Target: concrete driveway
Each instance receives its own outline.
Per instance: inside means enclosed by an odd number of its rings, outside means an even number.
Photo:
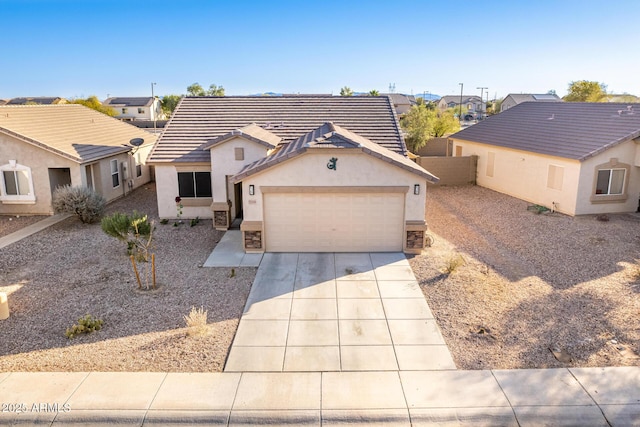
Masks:
[[[383,371],[455,369],[455,365],[407,260],[403,253],[266,253],[263,258],[253,285],[225,367],[225,371],[260,372],[302,371]]]

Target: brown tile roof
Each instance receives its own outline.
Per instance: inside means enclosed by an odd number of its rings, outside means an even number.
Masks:
[[[144,138],[145,144],[154,142],[157,137],[150,133],[78,104],[53,105],[0,106],[0,133],[8,134],[29,142],[44,149],[79,163],[84,163],[119,153],[128,151],[131,147],[127,145],[132,138]]]
[[[272,154],[244,167],[241,171],[231,179],[235,182],[240,181],[246,177],[267,169],[287,160],[305,153],[309,150],[320,150],[328,148],[351,149],[360,150],[365,153],[416,174],[431,182],[438,182],[438,178],[434,176],[406,157],[376,144],[365,138],[332,123],[326,123],[290,143],[280,145]]]
[[[555,102],[524,102],[450,136],[453,139],[470,141],[578,160],[582,161],[620,143],[640,136],[640,104],[590,103]]]
[[[224,135],[218,137],[203,145],[201,149],[205,150],[209,149],[224,142],[239,136],[243,136],[244,138],[255,142],[268,148],[275,148],[283,139],[272,133],[253,123],[240,129],[236,129]]]
[[[218,137],[253,123],[283,139],[284,142],[290,142],[328,122],[344,127],[380,145],[403,155],[407,152],[402,138],[393,105],[388,97],[344,97],[324,95],[314,96],[285,96],[275,97],[186,97],[182,99],[150,156],[150,161],[154,163],[181,162],[210,162],[209,152],[203,150],[203,146]]]

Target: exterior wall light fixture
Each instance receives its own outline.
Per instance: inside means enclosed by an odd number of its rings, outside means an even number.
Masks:
[[[254,195],[255,193],[255,189],[254,185],[249,185],[249,195]]]
[[[414,193],[415,195],[419,195],[420,193],[420,186],[419,184],[415,184],[414,187]]]

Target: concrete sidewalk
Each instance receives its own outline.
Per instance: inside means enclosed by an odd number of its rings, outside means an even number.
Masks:
[[[217,244],[203,265],[203,267],[258,267],[263,257],[263,253],[248,254],[244,252],[242,241],[242,232],[239,230],[227,230],[221,239]]]
[[[457,369],[404,253],[265,253],[250,293],[225,366],[226,372],[270,372],[293,371],[323,372],[334,371],[379,371]]]
[[[67,425],[174,425],[192,423],[229,426],[278,424],[319,426],[336,424],[431,425],[515,426],[535,425],[626,426],[640,425],[640,367],[583,368],[532,370],[461,371],[232,373],[0,373],[0,425],[13,423]]]

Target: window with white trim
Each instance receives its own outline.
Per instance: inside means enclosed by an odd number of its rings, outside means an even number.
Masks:
[[[612,169],[602,169],[598,170],[595,195],[622,195],[624,192],[624,186],[626,169],[622,168],[616,168]]]
[[[115,159],[110,161],[110,166],[112,181],[112,187],[115,188],[119,187],[120,183],[118,161],[119,160]]]
[[[139,114],[143,114],[145,113],[145,109],[143,108],[138,108],[138,112]]]
[[[31,170],[28,166],[17,164],[15,160],[12,160],[7,164],[0,166],[0,200],[4,203],[35,203],[35,198]]]
[[[211,176],[211,172],[178,172],[178,178],[179,196],[182,198],[195,198],[212,197]]]

